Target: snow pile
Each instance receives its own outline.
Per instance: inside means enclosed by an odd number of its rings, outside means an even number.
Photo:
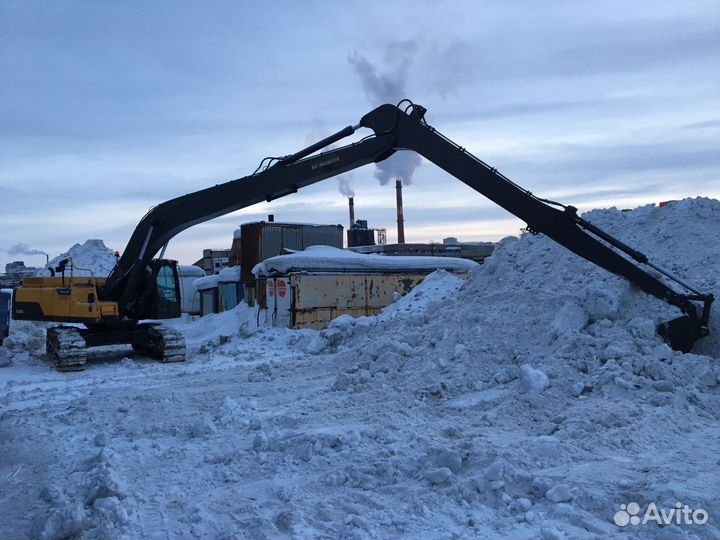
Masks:
[[[96,239],[90,239],[82,244],[75,244],[66,252],[52,259],[47,266],[56,267],[61,260],[71,257],[75,266],[82,270],[74,270],[74,274],[80,276],[85,276],[89,275],[88,270],[92,272],[98,277],[105,277],[109,275],[116,263],[116,259],[113,251],[106,246],[102,240]],[[46,276],[51,275],[46,268],[37,274]],[[69,275],[70,270],[69,265],[65,273]]]
[[[582,325],[605,320],[620,328],[635,318],[634,326],[649,326],[681,315],[679,310],[638,290],[627,282],[562,248],[546,237],[528,235],[520,241],[514,237],[504,240],[498,253],[489,258],[476,285],[496,290],[507,289],[509,293],[528,291],[556,296],[568,295],[555,319],[555,325]],[[662,208],[650,204],[625,213],[616,209],[594,210],[584,216],[587,220],[647,255],[653,263],[668,270],[704,293],[712,293],[718,298],[720,291],[720,245],[714,241],[720,227],[720,201],[704,198],[681,200]],[[699,341],[693,351],[720,357],[720,306],[715,304],[710,319],[710,337]],[[678,292],[689,293],[678,286],[672,285]],[[652,274],[653,269],[642,267]]]
[[[94,439],[95,446],[101,447],[97,455],[73,468],[71,476],[75,476],[78,482],[69,482],[61,485],[49,484],[41,492],[40,497],[45,503],[44,507],[36,516],[30,536],[41,539],[51,539],[75,537],[92,538],[115,538],[123,535],[125,528],[134,516],[133,502],[126,500],[128,486],[116,471],[114,453],[106,447],[107,437],[99,433]]]
[[[185,337],[187,349],[192,353],[199,351],[203,354],[207,354],[211,350],[219,346],[250,335],[258,328],[257,321],[257,310],[242,302],[231,310],[216,314],[210,314],[199,318],[195,318],[188,314],[184,314],[178,319],[164,321],[166,325],[181,331]]]
[[[11,320],[9,336],[3,340],[3,344],[0,348],[0,367],[8,367],[18,364],[42,364],[40,357],[45,351],[45,325],[26,321],[19,321]],[[5,376],[10,376],[9,370],[7,372],[0,374],[0,380]]]
[[[463,284],[464,280],[444,270],[440,269],[430,274],[417,286],[405,295],[397,298],[395,302],[386,307],[378,317],[379,320],[385,320],[401,316],[414,314],[426,311],[450,298]]]

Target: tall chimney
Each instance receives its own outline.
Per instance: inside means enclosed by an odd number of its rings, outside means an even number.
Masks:
[[[398,244],[405,244],[404,229],[403,206],[402,197],[402,180],[396,180],[396,190],[397,212],[397,222]]]
[[[349,215],[350,229],[355,224],[354,203],[354,197],[349,197],[348,201],[349,205]]]

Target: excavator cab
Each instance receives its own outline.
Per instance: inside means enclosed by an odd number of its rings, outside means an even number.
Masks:
[[[177,268],[177,261],[162,259],[153,259],[144,269],[144,276],[142,280],[142,292],[138,300],[136,315],[138,319],[166,319],[179,317],[181,313],[180,284]]]

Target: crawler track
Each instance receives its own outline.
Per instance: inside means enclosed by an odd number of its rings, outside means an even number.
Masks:
[[[81,333],[79,328],[67,326],[58,326],[47,329],[46,348],[47,356],[53,363],[55,368],[59,371],[79,371],[85,369],[86,359],[86,343]]]
[[[159,360],[164,363],[177,362],[181,362],[185,361],[186,350],[184,336],[178,331],[168,327],[160,326],[142,325],[144,330],[151,336],[150,343],[140,345],[136,344],[132,347],[137,351],[148,356]]]

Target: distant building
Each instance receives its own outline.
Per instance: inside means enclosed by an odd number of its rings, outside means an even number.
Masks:
[[[231,254],[231,250],[227,249],[223,250],[204,249],[202,258],[194,263],[194,265],[203,269],[207,275],[219,274],[221,269],[228,267],[229,263],[229,258]]]
[[[22,278],[22,277],[35,275],[39,270],[38,268],[34,267],[26,267],[23,261],[16,261],[5,264],[5,272],[8,276],[16,278]]]
[[[376,244],[375,237],[375,229],[368,228],[367,221],[365,220],[356,220],[347,232],[347,243],[348,247],[354,247],[374,245]]]

